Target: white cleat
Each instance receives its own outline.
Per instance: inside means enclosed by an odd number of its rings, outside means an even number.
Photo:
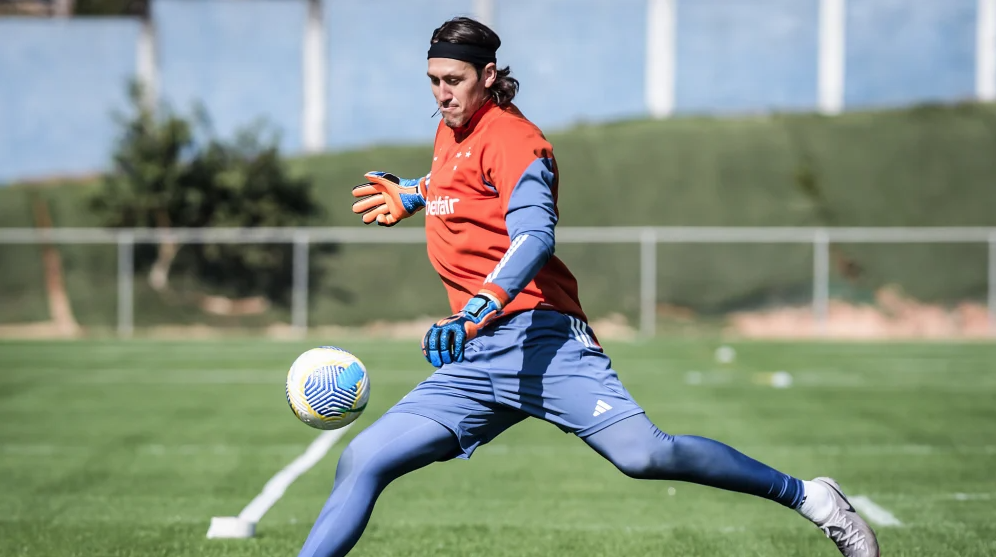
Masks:
[[[835,508],[829,517],[820,523],[816,524],[836,545],[841,554],[847,557],[880,557],[879,549],[876,535],[869,525],[856,511],[844,495],[836,482],[832,478],[820,477],[813,480],[827,486],[834,500]]]

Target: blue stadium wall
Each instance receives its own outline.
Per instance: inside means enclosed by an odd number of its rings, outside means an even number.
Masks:
[[[115,133],[114,112],[126,105],[126,81],[134,75],[137,62],[135,45],[139,35],[138,22],[119,19],[94,19],[71,21],[20,19],[0,19],[0,183],[20,178],[91,172],[105,167]]]
[[[58,175],[91,173],[106,169],[117,130],[112,114],[126,109],[126,82],[135,76],[139,23],[128,19],[51,20],[0,18],[0,183]],[[258,121],[279,134],[281,147],[290,154],[302,149],[304,0],[155,0],[154,5],[160,99],[182,113],[200,103],[210,116],[213,133],[226,137]],[[646,115],[645,88],[646,0],[496,0],[492,23],[503,39],[498,62],[510,66],[522,85],[517,103],[529,117],[546,129]],[[818,0],[677,0],[675,111],[679,114],[731,114],[813,110],[817,103]],[[325,4],[327,95],[326,145],[333,150],[379,144],[429,141],[435,129],[434,104],[424,72],[428,36],[447,17],[472,14],[474,0],[334,0]],[[849,0],[846,13],[845,106],[851,108],[893,106],[925,101],[958,101],[975,96],[977,0]]]

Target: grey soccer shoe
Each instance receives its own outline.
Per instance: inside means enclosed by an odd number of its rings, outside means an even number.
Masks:
[[[828,519],[816,524],[837,546],[842,555],[846,557],[880,557],[876,535],[869,525],[859,515],[844,495],[836,482],[832,478],[820,477],[812,481],[821,483],[829,488],[836,506]]]

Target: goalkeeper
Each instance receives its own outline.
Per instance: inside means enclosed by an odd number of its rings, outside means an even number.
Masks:
[[[379,494],[394,479],[436,461],[470,457],[475,449],[527,417],[544,419],[576,435],[630,478],[679,480],[762,497],[796,510],[821,528],[846,557],[878,557],[876,536],[829,477],[805,481],[782,473],[719,442],[696,436],[666,434],[656,427],[622,385],[589,325],[580,304],[575,277],[554,254],[559,176],[552,148],[541,132],[511,104],[519,86],[507,67],[498,70],[495,55],[501,41],[491,29],[469,18],[455,18],[434,31],[428,54],[428,77],[442,117],[435,139],[431,172],[421,179],[403,180],[384,172],[367,173],[368,183],[354,189],[354,209],[367,222],[390,226],[424,209],[428,256],[445,285],[453,314],[433,324],[422,340],[423,355],[438,370],[352,441],[339,459],[334,487],[299,555],[303,557],[342,557],[360,538]]]

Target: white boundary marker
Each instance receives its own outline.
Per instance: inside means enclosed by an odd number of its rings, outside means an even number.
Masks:
[[[880,526],[902,526],[902,524],[892,513],[873,502],[870,498],[862,495],[857,495],[849,498],[854,508],[864,515],[870,521]]]
[[[246,506],[237,517],[212,517],[207,535],[208,539],[225,538],[249,538],[255,536],[255,526],[269,509],[281,498],[292,483],[316,464],[326,455],[333,445],[341,439],[352,424],[350,424],[340,429],[322,432],[308,447],[305,452],[280,471],[265,484],[261,493]]]

